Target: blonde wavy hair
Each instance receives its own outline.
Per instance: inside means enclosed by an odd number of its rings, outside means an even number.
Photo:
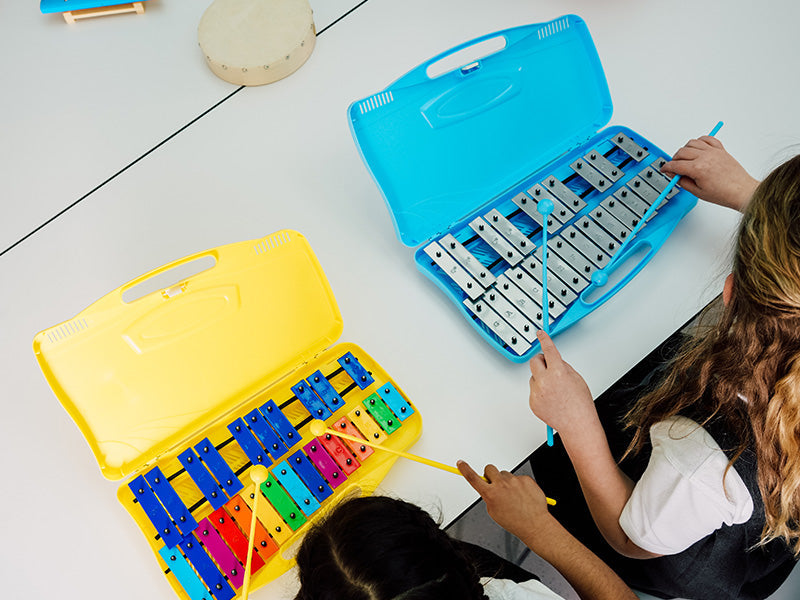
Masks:
[[[625,455],[641,450],[653,424],[677,414],[692,416],[703,425],[717,418],[738,442],[728,467],[734,464],[746,449],[753,448],[757,462],[757,479],[767,518],[758,545],[780,538],[784,539],[796,556],[800,556],[800,155],[777,167],[758,187],[743,214],[734,249],[732,297],[717,321],[711,325],[702,325],[671,362],[658,386],[640,398],[624,419],[626,426],[635,428],[633,439]]]

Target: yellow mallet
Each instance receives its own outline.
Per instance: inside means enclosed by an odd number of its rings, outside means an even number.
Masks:
[[[268,470],[262,465],[256,465],[249,472],[250,477],[255,487],[255,492],[253,501],[252,512],[248,541],[249,542],[242,591],[242,600],[247,600],[249,592],[249,587],[251,575],[252,561],[252,556],[254,547],[252,541],[254,538],[255,532],[257,508],[260,495],[259,486],[268,479]]]
[[[317,437],[327,434],[335,435],[340,438],[348,440],[409,459],[417,462],[443,470],[458,475],[462,475],[456,467],[412,454],[375,444],[358,437],[327,428],[325,422],[321,420],[315,419],[310,424],[310,432]],[[556,501],[547,497],[547,503],[551,505],[555,505]]]

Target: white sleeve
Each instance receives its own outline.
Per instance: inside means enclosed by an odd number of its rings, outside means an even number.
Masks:
[[[535,579],[519,583],[509,580],[484,577],[480,581],[484,589],[485,594],[491,600],[565,600],[560,596],[552,591],[539,581]]]
[[[743,481],[733,467],[729,469],[723,484],[723,476],[728,463],[727,457],[713,438],[700,425],[688,418],[677,416],[651,426],[652,453],[647,468],[635,487],[620,516],[619,524],[632,542],[645,550],[658,554],[667,555],[679,553],[722,526],[746,522],[754,512],[752,499]]]

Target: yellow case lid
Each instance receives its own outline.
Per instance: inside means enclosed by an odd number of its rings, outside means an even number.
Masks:
[[[133,280],[95,302],[74,318],[36,334],[33,345],[38,362],[56,396],[82,431],[106,478],[117,480],[131,474],[267,386],[284,377],[332,344],[342,334],[343,322],[331,288],[307,240],[296,231],[284,230],[265,238],[223,246],[180,259]],[[215,262],[214,266],[177,284],[126,303],[123,294],[149,279],[199,259]]]

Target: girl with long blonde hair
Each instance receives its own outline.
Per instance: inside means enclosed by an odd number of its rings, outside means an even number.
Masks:
[[[652,374],[653,360],[644,373],[650,380],[633,388],[617,390],[613,397],[621,409],[621,419],[601,420],[585,381],[562,359],[549,337],[540,334],[543,352],[531,361],[530,406],[534,413],[560,433],[561,452],[569,458],[594,525],[617,557],[594,548],[633,587],[664,598],[764,598],[780,586],[800,556],[800,155],[784,163],[760,183],[750,177],[715,138],[704,137],[688,142],[662,170],[682,176],[680,184],[699,198],[743,211],[734,251],[732,271],[725,281],[722,297],[724,306],[711,325],[700,324]],[[542,481],[534,460],[534,472],[550,493],[557,496],[553,481]],[[620,468],[622,458],[641,467]],[[548,462],[548,453],[543,450],[540,462]],[[632,435],[626,437],[620,433],[625,426]]]

